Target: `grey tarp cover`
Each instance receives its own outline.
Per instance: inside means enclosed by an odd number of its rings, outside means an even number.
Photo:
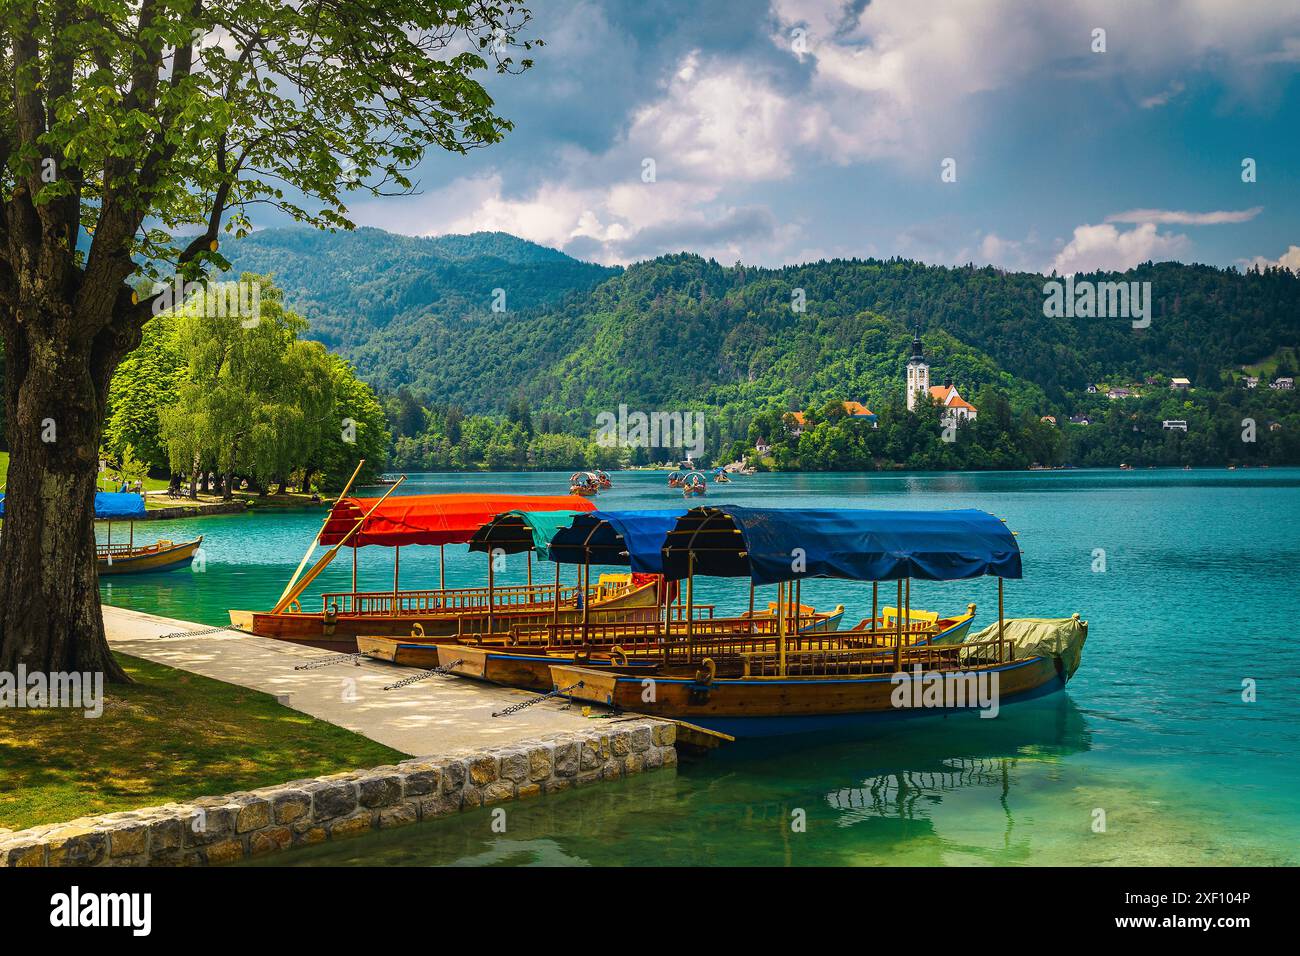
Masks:
[[[1069,618],[1059,619],[1026,618],[1006,619],[1004,637],[1014,645],[1016,659],[1038,656],[1060,657],[1064,661],[1067,677],[1072,676],[1079,665],[1082,651],[1087,635],[1087,624],[1076,615]],[[967,643],[998,639],[998,623],[994,623],[967,638]]]

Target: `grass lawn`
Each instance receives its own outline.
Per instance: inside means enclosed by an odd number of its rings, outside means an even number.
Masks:
[[[1245,366],[1242,374],[1256,375],[1265,380],[1265,383],[1275,377],[1279,366],[1285,360],[1293,366],[1300,365],[1300,351],[1293,347],[1283,346],[1261,362],[1249,366]]]
[[[165,490],[168,484],[167,480],[146,477],[142,479],[145,490]],[[0,451],[0,486],[7,482],[7,473],[9,465],[10,453]],[[116,490],[117,486],[102,475],[97,487],[102,491]]]
[[[407,756],[359,735],[277,704],[272,696],[120,654],[118,659],[136,683],[126,686],[106,685],[103,716],[87,720],[80,710],[0,710],[0,826],[13,829],[282,783],[295,779],[392,763]]]

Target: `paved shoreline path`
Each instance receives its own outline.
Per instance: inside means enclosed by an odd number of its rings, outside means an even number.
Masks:
[[[453,677],[434,677],[385,692],[384,687],[420,671],[367,660],[359,665],[348,662],[307,670],[294,670],[302,663],[327,656],[330,652],[227,630],[193,637],[162,637],[169,633],[204,630],[202,625],[105,605],[103,611],[109,645],[119,652],[277,696],[290,707],[345,728],[410,755],[424,757],[513,745],[554,733],[590,730],[594,722],[560,700],[548,701],[504,717],[491,717],[492,713],[537,695]]]

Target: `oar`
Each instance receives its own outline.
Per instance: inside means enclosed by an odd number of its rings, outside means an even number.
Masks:
[[[324,530],[332,515],[333,508],[331,507],[322,524],[321,531],[312,538],[307,550],[283,591],[272,613],[280,613],[286,597],[294,586],[315,549],[319,536]],[[336,502],[344,499],[365,463],[365,459],[361,459],[349,480],[336,500]]]
[[[305,590],[315,578],[334,558],[338,552],[363,525],[374,512],[407,478],[404,474],[355,524],[333,548],[326,552],[298,583],[281,601],[271,613],[279,613]]]

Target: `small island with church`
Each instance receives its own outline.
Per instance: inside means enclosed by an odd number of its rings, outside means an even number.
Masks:
[[[901,378],[875,407],[857,399],[837,398],[796,410],[770,410],[759,414],[749,428],[749,443],[734,442],[729,449],[735,467],[778,471],[875,470],[1027,467],[1044,463],[1037,457],[1022,463],[1006,459],[1007,441],[1030,447],[1050,464],[1058,464],[1052,451],[1058,446],[1059,432],[1041,417],[1013,415],[1008,397],[992,388],[983,399],[997,412],[992,425],[977,427],[980,407],[963,397],[950,372],[945,373],[943,384],[931,384],[931,364],[918,329],[913,336]],[[992,443],[997,450],[987,453],[978,440]]]

